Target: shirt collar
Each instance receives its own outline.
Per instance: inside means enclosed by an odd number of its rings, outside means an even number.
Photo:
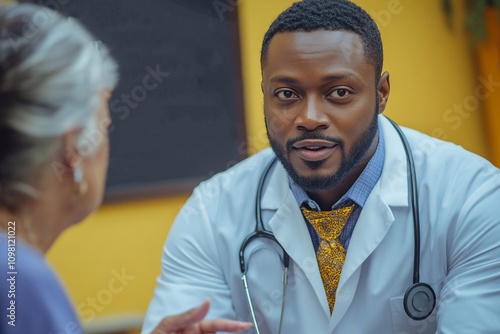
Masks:
[[[376,150],[374,154],[363,171],[355,182],[347,192],[332,207],[332,209],[336,208],[348,201],[352,201],[362,208],[371,192],[381,176],[384,163],[385,154],[384,137],[382,132],[382,128],[379,124],[378,129],[379,129],[378,134],[379,139]],[[301,188],[288,176],[289,184],[291,190],[294,195],[299,206],[305,203],[312,209],[319,210],[319,205],[309,197],[305,191]]]

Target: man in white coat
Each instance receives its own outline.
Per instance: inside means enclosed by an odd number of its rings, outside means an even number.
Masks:
[[[272,149],[266,149],[198,186],[177,217],[165,244],[161,275],[142,332],[149,333],[162,317],[194,307],[207,297],[213,302],[208,317],[236,319],[254,322],[253,333],[453,333],[500,333],[500,171],[485,160],[455,145],[432,138],[413,130],[403,129],[409,148],[389,120],[382,115],[390,94],[389,73],[382,73],[382,45],[378,28],[366,12],[347,0],[305,0],[291,6],[273,22],[264,38],[261,57],[265,121]],[[261,217],[264,230],[249,240]],[[329,234],[340,221],[340,235],[331,238]],[[265,171],[275,156],[278,162]],[[406,155],[406,148],[410,151],[414,166]],[[246,291],[242,282],[242,271],[245,275]],[[408,289],[417,282],[416,290]],[[420,227],[415,225],[418,214]]]

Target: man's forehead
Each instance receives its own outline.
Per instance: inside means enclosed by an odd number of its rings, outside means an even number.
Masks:
[[[355,33],[350,31],[340,30],[331,31],[329,30],[317,30],[309,32],[300,31],[279,33],[274,36],[269,45],[267,60],[263,70],[270,65],[274,68],[286,64],[297,64],[303,61],[313,61],[317,59],[329,60],[347,66],[354,66],[369,63],[365,57],[363,45],[361,38]]]
[[[372,82],[372,78],[375,74],[374,64],[366,56],[361,37],[354,32],[343,30],[317,30],[310,32],[299,31],[295,32],[285,32],[276,34],[270,42],[266,60],[263,64],[262,71],[263,82],[289,82],[293,79],[297,82],[314,82],[323,84],[348,78]]]
[[[356,51],[362,53],[363,53],[363,45],[362,40],[359,35],[351,31],[343,30],[316,30],[312,31],[304,31],[282,32],[276,34],[271,40],[269,45],[269,49],[276,48],[278,49],[284,46],[296,48],[305,51],[316,52],[331,49],[347,50],[351,53]]]

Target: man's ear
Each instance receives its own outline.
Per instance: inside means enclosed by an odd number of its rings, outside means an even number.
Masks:
[[[378,99],[379,109],[379,113],[383,113],[387,104],[390,92],[390,87],[389,74],[388,72],[384,72],[381,76],[378,83],[377,88]]]

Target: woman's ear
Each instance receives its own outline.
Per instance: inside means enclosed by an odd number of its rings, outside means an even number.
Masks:
[[[82,134],[82,129],[78,128],[80,129],[75,129],[70,131],[66,133],[62,136],[63,144],[63,162],[66,167],[71,171],[76,167],[80,165],[82,161],[83,157],[80,151],[78,146],[79,140]]]
[[[73,180],[74,188],[73,190],[75,199],[80,199],[87,194],[88,188],[88,184],[85,178],[83,167],[83,156],[79,147],[80,139],[82,135],[82,129],[75,129],[63,135],[63,159],[66,170],[71,176]]]
[[[390,87],[389,74],[388,72],[384,72],[381,76],[378,83],[377,88],[379,113],[383,113],[387,104],[390,92]]]

